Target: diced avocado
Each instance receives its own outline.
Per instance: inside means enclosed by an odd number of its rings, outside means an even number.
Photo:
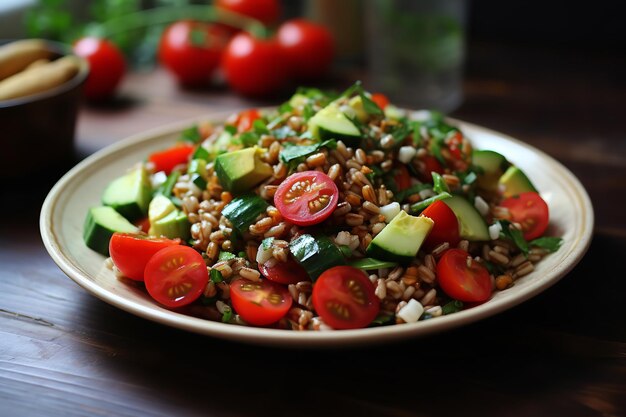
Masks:
[[[83,236],[86,246],[106,256],[109,256],[109,242],[114,232],[136,233],[140,230],[110,206],[101,206],[89,209],[84,225]]]
[[[180,238],[186,241],[190,236],[190,224],[184,212],[178,209],[170,199],[162,195],[157,195],[152,200],[149,207],[149,219],[150,225],[149,234],[152,236],[165,236],[169,238]]]
[[[377,259],[407,263],[411,261],[417,254],[423,242],[430,232],[434,224],[431,219],[423,216],[419,217],[409,215],[402,210],[372,241],[367,248],[366,253],[369,256]]]
[[[488,241],[490,238],[486,222],[476,208],[467,200],[460,196],[450,196],[452,197],[441,200],[449,206],[457,217],[459,224],[461,238],[473,241]]]
[[[368,118],[368,114],[364,108],[362,99],[360,95],[357,95],[350,99],[349,103],[348,103],[350,107],[354,110],[357,118],[360,122],[364,123]]]
[[[289,101],[289,105],[293,108],[297,108],[305,106],[309,101],[309,99],[306,95],[298,93],[296,93],[291,97]]]
[[[315,281],[323,272],[332,267],[345,264],[345,260],[340,249],[327,236],[320,236],[314,237],[309,234],[303,234],[289,243],[289,248],[294,258],[306,271],[311,279]]]
[[[524,192],[528,192],[530,191],[537,192],[535,187],[522,170],[515,166],[510,166],[507,170],[500,178],[499,184],[503,190],[504,197],[510,197],[518,195]]]
[[[241,193],[247,191],[272,175],[273,171],[270,165],[260,160],[260,150],[257,146],[240,150],[220,155],[216,158],[215,167],[215,171],[221,184],[225,189],[234,193]]]
[[[499,179],[510,164],[503,155],[491,150],[474,150],[472,153],[472,159],[473,165],[479,167],[482,172],[478,174],[477,181],[477,185],[482,189],[495,192],[498,188],[498,181]]]
[[[389,119],[399,120],[405,117],[405,112],[400,109],[392,104],[388,104],[385,108],[386,109],[383,109],[385,117]]]
[[[149,234],[155,236],[164,236],[171,239],[179,238],[186,242],[190,237],[190,224],[185,213],[177,209],[160,219],[150,223],[150,230]]]
[[[348,146],[355,147],[359,145],[361,141],[361,134],[359,130],[349,118],[341,111],[336,103],[331,103],[313,116],[309,121],[309,128],[313,137],[322,140],[334,139],[343,141]]]
[[[125,175],[116,179],[109,184],[105,190],[102,197],[102,203],[106,206],[110,206],[127,219],[132,221],[142,217],[147,213],[152,191],[147,171],[143,166],[133,170]]]

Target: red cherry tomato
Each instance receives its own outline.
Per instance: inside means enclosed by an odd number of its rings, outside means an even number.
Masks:
[[[91,37],[86,37],[78,40],[73,46],[73,50],[75,54],[84,58],[89,62],[89,74],[82,93],[89,99],[96,100],[100,100],[112,96],[125,73],[126,67],[124,56],[116,46],[108,40]]]
[[[488,270],[484,266],[473,259],[469,253],[460,249],[449,249],[442,255],[437,264],[437,275],[439,285],[446,294],[454,299],[466,302],[483,302],[490,298],[492,291],[492,285]]]
[[[278,0],[217,0],[215,6],[219,8],[243,15],[257,19],[266,25],[271,25],[277,21],[281,13],[281,8]]]
[[[171,246],[160,250],[149,259],[144,272],[144,281],[149,294],[158,302],[168,307],[180,307],[191,303],[200,297],[208,282],[208,274],[205,261],[197,251],[187,246]]]
[[[250,110],[245,110],[239,113],[237,120],[235,124],[239,133],[248,131],[253,128],[254,121],[261,118],[260,112],[256,109],[248,109]]]
[[[309,279],[308,275],[301,265],[291,258],[286,262],[277,262],[271,265],[268,263],[258,265],[259,271],[269,280],[282,284],[295,284],[302,281],[308,281]]]
[[[379,109],[380,107],[383,111],[390,103],[389,99],[383,94],[379,93],[374,93],[376,94],[372,94],[371,99],[378,105]]]
[[[365,327],[371,323],[378,314],[380,307],[380,301],[376,295],[374,286],[362,270],[348,266],[338,266],[329,269],[320,275],[314,285],[312,297],[315,310],[326,324],[336,329],[353,329]]]
[[[394,181],[398,190],[401,191],[407,189],[411,186],[411,179],[410,174],[408,170],[404,164],[396,164],[395,170]]]
[[[284,51],[287,63],[291,70],[291,74],[298,79],[313,79],[318,78],[326,74],[332,62],[334,55],[334,41],[331,32],[323,26],[303,19],[293,19],[282,24],[278,30],[277,35],[277,40]]]
[[[419,171],[419,179],[425,182],[432,182],[432,171],[440,174],[444,174],[444,169],[440,162],[432,155],[427,155],[419,159],[424,163],[424,169]]]
[[[471,148],[468,154],[464,153],[463,150],[466,146],[465,146],[468,141],[461,132],[455,130],[446,140],[447,147],[450,153],[450,157],[446,161],[448,166],[455,171],[466,171],[471,161]]]
[[[134,222],[135,226],[136,226],[143,232],[147,234],[150,228],[150,221],[148,217],[144,217]]]
[[[274,39],[258,39],[247,33],[240,33],[231,39],[225,50],[222,62],[222,68],[228,83],[231,88],[242,95],[255,96],[269,95],[274,94],[281,90],[287,84],[288,68],[285,64],[283,51]]]
[[[190,156],[194,151],[195,147],[193,145],[181,144],[165,150],[156,152],[151,154],[148,159],[155,167],[155,172],[163,171],[168,175],[176,166],[187,162]]]
[[[521,224],[525,240],[535,239],[543,235],[548,226],[549,220],[549,209],[545,201],[535,192],[524,192],[518,196],[507,198],[500,203],[500,206],[507,208],[511,214],[511,221]]]
[[[277,321],[285,315],[291,306],[293,300],[287,289],[280,285],[272,283],[271,281],[265,280],[255,282],[239,278],[231,282],[230,287],[230,294],[233,307],[238,314],[248,323],[259,326],[263,326],[268,325]]]
[[[425,209],[420,216],[428,217],[434,221],[434,225],[424,242],[425,248],[432,248],[444,242],[448,242],[452,248],[460,242],[460,236],[458,219],[452,210],[443,201],[436,201]]]
[[[274,196],[274,204],[285,219],[294,224],[302,226],[307,226],[319,223],[328,218],[335,209],[338,203],[338,188],[332,179],[325,174],[317,171],[305,171],[290,175],[279,185]]]
[[[109,249],[110,255],[115,265],[126,277],[139,281],[143,281],[145,267],[152,256],[162,249],[171,246],[175,246],[180,244],[180,239],[172,240],[165,238],[156,238],[141,234],[120,233],[116,232],[112,237],[109,244]]]
[[[223,51],[230,38],[229,32],[219,26],[201,22],[187,21],[180,21],[172,24],[164,31],[159,44],[159,60],[169,71],[173,73],[182,85],[199,85],[208,83],[214,72],[219,66]]]

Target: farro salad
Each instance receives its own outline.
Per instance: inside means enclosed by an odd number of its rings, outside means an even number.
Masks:
[[[416,322],[454,313],[489,300],[496,291],[504,291],[533,270],[535,263],[561,246],[561,238],[544,236],[549,222],[548,207],[524,172],[496,151],[473,149],[467,137],[436,112],[423,112],[411,115],[393,106],[383,94],[369,94],[358,82],[340,95],[301,87],[289,101],[272,110],[251,109],[235,114],[219,125],[208,122],[189,127],[172,147],[151,154],[110,183],[102,194],[102,205],[88,210],[83,236],[87,246],[105,255],[109,266],[129,285],[141,286],[162,307],[225,323],[297,330],[349,329]]]

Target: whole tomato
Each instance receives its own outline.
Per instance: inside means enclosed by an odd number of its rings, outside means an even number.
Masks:
[[[184,85],[199,85],[207,83],[219,65],[225,47],[230,37],[228,32],[220,26],[199,22],[185,20],[176,22],[169,26],[163,33],[159,46],[159,60],[170,72],[174,74],[180,83]]]
[[[243,15],[257,19],[266,25],[271,25],[277,21],[280,15],[281,11],[280,5],[278,0],[217,0],[214,5],[219,8]]]
[[[85,58],[89,64],[89,74],[82,92],[88,99],[97,100],[105,99],[112,96],[123,77],[126,69],[126,65],[124,57],[120,51],[114,44],[107,40],[94,37],[84,37],[75,42],[73,46],[73,50],[76,55]]]
[[[321,77],[327,72],[332,62],[334,55],[334,41],[331,32],[323,26],[303,19],[295,19],[283,23],[279,28],[277,34],[277,38],[281,47],[285,52],[285,56],[293,76],[298,79],[312,79]]]
[[[231,39],[225,50],[222,62],[222,67],[229,86],[237,92],[244,95],[253,96],[271,95],[281,90],[286,84],[288,80],[288,68],[284,60],[284,53],[275,39],[261,39],[254,37],[249,33],[241,32]]]

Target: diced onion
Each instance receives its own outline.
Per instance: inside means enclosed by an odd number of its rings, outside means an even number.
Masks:
[[[167,176],[164,171],[160,171],[155,173],[155,174],[151,176],[151,184],[153,189],[157,188],[164,183],[167,179]]]
[[[384,206],[380,207],[380,214],[384,215],[385,217],[385,221],[388,223],[397,215],[399,214],[401,210],[400,205],[398,202],[393,202]]]
[[[263,244],[261,244],[258,249],[257,252],[256,260],[259,265],[265,264],[268,260],[272,258],[272,248],[265,249],[263,248]]]
[[[424,312],[424,308],[421,303],[414,299],[411,299],[405,306],[401,308],[396,315],[400,318],[407,323],[412,323],[417,322],[423,313]]]
[[[489,212],[489,206],[482,197],[478,196],[476,196],[474,200],[474,205],[475,207],[479,212],[482,216],[486,216]]]
[[[402,163],[407,164],[414,158],[417,152],[417,151],[414,147],[410,146],[403,146],[399,148],[398,158]]]
[[[500,233],[502,229],[502,226],[497,222],[491,225],[490,225],[488,229],[491,240],[495,240],[499,238]]]
[[[340,106],[339,110],[347,116],[351,118],[357,117],[356,116],[356,112],[354,108],[348,105],[344,105]]]

